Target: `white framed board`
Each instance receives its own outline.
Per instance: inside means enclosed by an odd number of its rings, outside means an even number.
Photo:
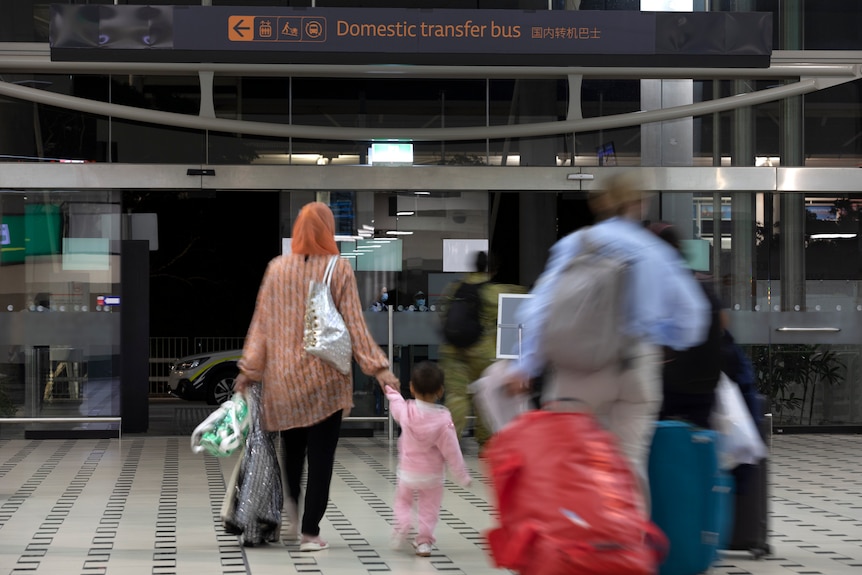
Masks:
[[[524,336],[526,326],[517,322],[519,308],[527,299],[532,298],[533,294],[499,294],[498,301],[496,355],[497,359],[517,359],[520,355],[521,342]]]

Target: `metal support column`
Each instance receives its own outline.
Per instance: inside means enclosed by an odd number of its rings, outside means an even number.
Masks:
[[[781,194],[779,199],[781,256],[781,309],[786,311],[805,310],[806,296],[805,282],[806,278],[804,245],[805,241],[805,195],[801,193]],[[785,99],[780,102],[780,154],[782,166],[803,166],[803,126],[804,120],[803,101],[801,95]],[[785,50],[799,50],[803,49],[802,0],[789,0],[785,8],[781,13],[780,36],[781,48]]]

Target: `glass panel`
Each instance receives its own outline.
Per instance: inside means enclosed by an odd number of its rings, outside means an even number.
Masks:
[[[754,236],[752,268],[756,282],[749,284],[734,276],[723,284],[731,295],[732,330],[740,342],[748,345],[756,368],[760,389],[770,400],[777,424],[785,427],[803,425],[837,426],[862,423],[859,362],[862,309],[859,293],[860,268],[852,263],[860,259],[859,229],[862,194],[830,194],[821,192],[754,195],[732,194],[730,227],[733,250],[722,257],[722,265],[728,260],[731,273],[744,269],[746,254],[751,252],[745,237]],[[752,207],[756,218],[743,222],[736,221],[740,203]]]
[[[206,162],[206,138],[204,133],[187,129],[166,127],[111,118],[110,123],[111,145],[111,161],[135,164],[139,163],[170,164],[182,163],[201,164]]]
[[[847,5],[815,2],[816,3],[804,3],[804,48],[808,50],[862,50],[862,41],[858,32],[862,23],[862,5],[853,1]]]
[[[501,165],[503,152],[507,147],[506,143],[499,141],[494,145],[485,140],[469,140],[465,141],[429,142],[414,142],[414,164],[419,165],[475,166],[492,165]],[[502,151],[489,156],[489,147]]]
[[[111,118],[109,129],[111,144],[111,161],[126,163],[206,163],[205,134],[197,131]],[[131,76],[112,76],[111,95],[110,101],[114,104],[196,116],[200,109],[200,89],[197,77],[157,76]]]
[[[267,138],[237,134],[228,134],[208,131],[206,139],[206,163],[215,165],[222,164],[234,165],[259,164],[274,164],[289,163],[289,140],[277,138]]]
[[[365,141],[318,140],[293,139],[291,142],[293,155],[280,154],[276,151],[268,156],[257,161],[263,163],[290,163],[300,165],[364,165],[368,163],[370,143]]]
[[[370,128],[410,128],[449,127],[485,125],[486,84],[484,80],[426,80],[422,79],[376,80],[363,79],[293,78],[292,83],[293,105],[291,113],[294,122],[298,124],[321,126],[344,126]],[[287,112],[286,106],[282,106],[283,113]]]
[[[761,392],[768,397],[777,424],[783,428],[791,426],[837,426],[862,423],[862,408],[860,404],[859,331],[862,309],[859,294],[860,269],[846,263],[860,260],[859,231],[862,195],[724,193],[662,194],[662,218],[675,221],[683,235],[688,229],[680,215],[688,207],[691,211],[691,234],[686,242],[688,260],[696,271],[710,274],[716,279],[731,320],[730,331],[752,358]]]
[[[862,137],[859,137],[861,128],[859,111],[862,106],[862,81],[856,81],[805,95],[804,116],[804,141],[806,166],[859,167],[862,154]]]
[[[104,117],[51,106],[47,106],[22,100],[0,99],[0,121],[6,128],[0,136],[0,161],[105,161],[107,132]],[[63,75],[3,74],[3,80],[26,87],[99,101],[108,101],[109,89],[108,78],[104,76],[73,76]]]
[[[393,306],[393,342],[396,367],[405,385],[413,364],[423,359],[436,359],[439,334],[437,312],[443,288],[468,270],[452,265],[443,243],[461,239],[464,247],[480,245],[487,249],[488,227],[488,193],[475,191],[451,192],[329,192],[321,191],[314,194],[295,192],[289,194],[291,220],[306,202],[317,200],[328,203],[335,213],[339,247],[343,256],[351,261],[355,270],[360,299],[366,307],[365,318],[375,340],[385,346],[389,343],[388,313],[381,301],[382,293],[386,293],[385,305]],[[372,391],[378,386],[369,384],[366,377],[354,369],[355,401],[354,417],[381,415],[382,405]],[[291,225],[283,222],[282,229],[290,229]]]
[[[115,368],[119,356],[120,230],[120,206],[112,192],[18,192],[7,190],[0,193],[0,315],[0,415],[10,417],[65,418],[72,417],[119,416],[119,380]],[[38,433],[58,427],[47,424],[2,426],[2,434]],[[64,423],[61,428],[105,429],[106,423]]]

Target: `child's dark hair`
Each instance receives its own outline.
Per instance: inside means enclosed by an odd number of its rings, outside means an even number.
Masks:
[[[424,361],[415,365],[411,374],[411,382],[415,391],[423,395],[431,395],[441,391],[444,384],[444,376],[443,372],[436,363],[429,361]]]

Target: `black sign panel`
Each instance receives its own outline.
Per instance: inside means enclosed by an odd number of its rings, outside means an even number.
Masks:
[[[771,14],[727,12],[673,13],[610,11],[420,10],[416,9],[134,6],[86,6],[52,5],[51,31],[51,59],[69,61],[223,62],[272,63],[494,65],[767,67],[771,53]]]

